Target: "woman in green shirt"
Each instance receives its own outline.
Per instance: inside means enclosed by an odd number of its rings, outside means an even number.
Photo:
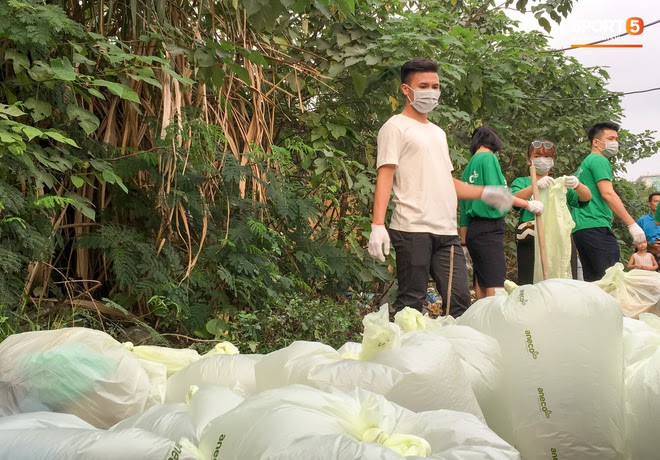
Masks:
[[[533,284],[535,257],[535,230],[534,225],[535,215],[524,209],[520,209],[520,218],[515,232],[516,236],[518,272],[518,285]],[[535,140],[530,144],[527,154],[527,164],[535,166],[538,179],[537,183],[540,189],[554,184],[554,179],[548,175],[550,170],[554,165],[554,159],[556,152],[555,144],[546,140]],[[588,202],[591,198],[591,191],[574,176],[565,176],[565,183],[568,189],[566,194],[567,204],[571,207],[576,207],[581,202]],[[532,196],[531,176],[517,177],[512,183],[511,190],[515,197],[529,200]]]
[[[473,262],[475,295],[477,299],[494,295],[496,288],[503,287],[506,276],[506,268],[504,248],[504,214],[480,200],[461,200],[459,205],[460,211],[461,242],[469,251]],[[474,130],[470,146],[471,158],[462,175],[462,181],[474,185],[507,186],[495,153],[501,149],[502,143],[494,131],[485,125]],[[528,201],[514,196],[513,205],[520,208],[524,208],[534,214],[540,214],[544,208],[540,201]]]

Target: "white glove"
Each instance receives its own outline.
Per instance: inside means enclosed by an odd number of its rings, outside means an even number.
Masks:
[[[468,249],[466,245],[462,245],[462,247],[466,261],[466,263],[468,270],[472,269],[472,263],[471,256]]]
[[[564,178],[564,182],[566,187],[572,189],[576,189],[580,184],[580,183],[579,179],[575,176],[565,176]]]
[[[542,202],[537,200],[529,200],[527,203],[527,210],[535,214],[535,215],[539,215],[542,214],[544,207]]]
[[[554,184],[555,183],[555,179],[549,176],[542,176],[537,182],[538,187],[541,188],[546,188]]]
[[[642,243],[642,242],[646,241],[646,236],[643,229],[636,223],[634,223],[630,225],[629,224],[628,229],[630,234],[633,240],[633,244],[637,245]]]
[[[512,207],[513,201],[513,197],[508,188],[504,186],[485,186],[480,199],[490,206],[495,208],[502,213],[507,211]]]
[[[380,260],[381,262],[385,262],[385,256],[389,254],[390,250],[390,237],[384,225],[375,224],[371,224],[371,231],[368,244],[368,251],[371,256]]]

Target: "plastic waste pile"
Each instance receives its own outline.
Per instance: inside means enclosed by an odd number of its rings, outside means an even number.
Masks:
[[[615,265],[607,269],[603,278],[594,283],[619,301],[624,315],[628,317],[637,318],[643,313],[653,313],[658,314],[660,310],[660,273],[652,271],[635,269],[625,272],[622,263],[616,263]]]
[[[300,341],[268,354],[240,354],[235,346],[224,342],[203,356],[195,351],[120,343],[102,332],[77,327],[12,335],[0,344],[0,459],[288,459],[531,459],[542,458],[647,459],[657,457],[660,447],[655,421],[660,410],[660,318],[643,312],[639,320],[623,317],[619,300],[594,283],[557,279],[519,287],[510,284],[506,293],[476,302],[461,318],[441,317],[433,319],[407,307],[390,320],[387,305],[365,317],[362,343],[348,342],[337,350],[323,343]]]

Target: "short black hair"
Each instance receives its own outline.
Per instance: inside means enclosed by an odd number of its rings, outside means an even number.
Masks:
[[[654,196],[660,196],[660,192],[656,192],[658,191],[651,193],[648,198],[648,199],[649,204],[652,200]]]
[[[408,84],[410,81],[411,75],[415,73],[429,72],[433,72],[437,73],[438,69],[438,65],[434,62],[420,57],[416,57],[403,64],[400,70],[400,74],[401,82]]]
[[[613,130],[618,132],[620,128],[619,124],[612,122],[600,122],[602,123],[597,123],[590,128],[587,133],[590,144],[594,139],[599,137],[603,131],[608,130]]]
[[[480,145],[486,147],[495,152],[499,151],[502,147],[502,143],[494,130],[488,126],[484,125],[474,130],[469,148],[471,154],[475,154]]]

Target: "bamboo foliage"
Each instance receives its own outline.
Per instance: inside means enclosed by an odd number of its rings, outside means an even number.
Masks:
[[[206,205],[200,222],[191,222],[191,215],[184,202],[176,200],[177,180],[190,164],[191,131],[186,122],[187,108],[194,107],[206,123],[220,127],[223,145],[214,146],[217,152],[229,151],[241,166],[251,167],[255,177],[263,177],[258,165],[250,160],[252,154],[259,151],[268,156],[277,130],[278,107],[283,99],[288,106],[294,100],[303,110],[304,102],[300,89],[285,77],[321,79],[321,75],[312,67],[299,60],[293,60],[251,26],[247,13],[238,2],[207,2],[162,0],[156,1],[123,0],[83,1],[70,0],[65,3],[68,14],[88,30],[106,37],[112,37],[125,52],[138,57],[157,57],[170,66],[174,74],[155,63],[151,66],[159,85],[149,84],[124,73],[122,77],[139,97],[139,104],[108,94],[106,100],[94,99],[88,107],[101,121],[94,138],[114,148],[124,156],[157,151],[159,178],[141,171],[133,178],[134,186],[155,193],[161,223],[154,233],[154,245],[159,253],[167,242],[184,248],[186,265],[180,281],[187,279],[198,260],[207,237],[210,216]],[[104,255],[93,255],[88,248],[72,247],[70,257],[76,263],[71,275],[83,280],[111,278]],[[231,52],[220,59],[216,54],[214,66],[223,70],[221,82],[199,79],[200,66],[194,59],[196,50],[211,49],[223,43]],[[83,191],[98,212],[112,205],[112,198],[104,181],[91,175]],[[80,213],[66,214],[60,225],[73,230],[73,237],[77,238],[91,231],[92,220]],[[205,184],[199,188],[200,196],[210,204],[228,200],[218,192],[218,174],[209,173]],[[267,200],[260,181],[244,179],[240,184],[240,195],[261,202]],[[219,173],[225,161],[209,152],[208,161]],[[250,53],[258,53],[260,60],[250,59]]]

